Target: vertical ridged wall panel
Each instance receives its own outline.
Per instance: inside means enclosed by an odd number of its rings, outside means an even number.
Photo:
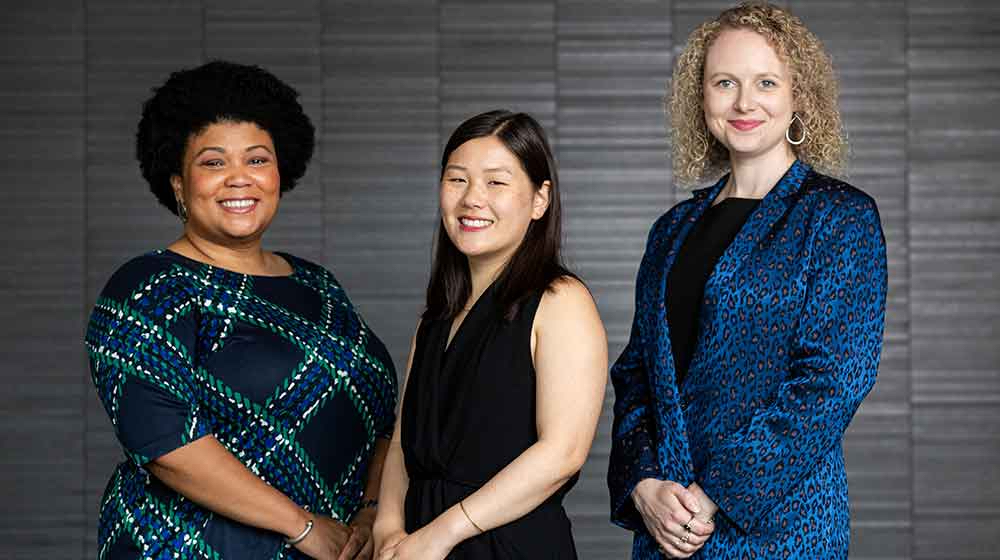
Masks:
[[[437,213],[438,160],[442,143],[463,118],[497,106],[532,112],[546,126],[555,144],[563,188],[567,257],[593,288],[608,331],[612,361],[624,344],[632,314],[634,279],[648,229],[655,217],[688,194],[673,187],[661,104],[673,61],[694,26],[732,4],[727,0],[392,1],[294,0],[277,5],[257,0],[242,2],[88,0],[69,4],[46,1],[8,5],[0,29],[2,178],[7,186],[0,216],[10,232],[0,279],[7,401],[0,404],[2,490],[10,505],[0,517],[0,557],[94,558],[99,496],[121,452],[88,378],[81,338],[87,312],[111,272],[128,258],[169,243],[181,232],[177,219],[159,207],[139,173],[133,150],[140,103],[171,72],[215,57],[260,64],[296,86],[321,138],[310,172],[285,200],[266,245],[322,262],[336,273],[402,369],[423,298]],[[995,167],[1000,125],[995,108],[1000,81],[1000,8],[988,0],[884,0],[874,1],[784,0],[827,45],[841,78],[843,114],[853,148],[849,181],[876,197],[881,208],[889,252],[890,286],[885,347],[879,381],[844,440],[852,492],[853,558],[994,558],[1000,543],[1000,414],[1000,286],[1000,202]],[[610,440],[610,389],[597,438],[580,482],[567,501],[582,559],[626,558],[631,535],[607,523],[606,464]]]
[[[551,138],[557,135],[555,128],[555,3],[551,1],[515,0],[492,1],[480,0],[442,0],[440,8],[440,27],[441,133],[444,141],[458,124],[470,116],[492,109],[504,109],[529,112],[544,125]]]
[[[129,258],[169,244],[182,232],[179,220],[158,203],[140,174],[134,154],[135,134],[142,102],[149,97],[151,88],[162,83],[171,72],[202,62],[202,6],[199,0],[187,0],[165,3],[149,0],[126,2],[114,0],[87,0],[86,5],[87,36],[86,157],[86,292],[88,310],[113,271]],[[90,385],[84,413],[86,456],[85,505],[89,521],[86,533],[86,558],[96,558],[96,524],[100,497],[116,463],[123,457],[106,414]],[[75,339],[82,351],[82,331]]]
[[[650,226],[674,201],[663,121],[662,98],[671,66],[670,2],[622,1],[610,6],[605,2],[564,0],[556,6],[557,69],[556,100],[558,138],[557,149],[564,208],[564,230],[566,256],[573,269],[585,279],[596,298],[609,338],[609,360],[615,360],[627,341],[634,304],[634,280]],[[567,498],[566,506],[573,521],[577,544],[582,556],[591,559],[615,559],[628,557],[632,534],[610,524],[606,476],[610,437],[613,391],[609,386],[597,439],[575,490]]]
[[[437,208],[438,110],[438,6],[436,1],[411,2],[407,1],[351,2],[327,1],[323,9],[322,63],[323,67],[323,131],[321,160],[324,196],[324,262],[343,283],[353,301],[392,354],[401,378],[422,301],[430,262],[430,247]]]
[[[1000,131],[1000,113],[996,112],[1000,85],[1000,40],[995,33],[1000,23],[1000,5],[987,1],[938,2],[911,0],[909,4],[909,105],[910,187],[909,207],[912,284],[914,491],[914,558],[973,559],[996,558],[1000,542],[1000,436],[1000,324],[1000,200],[996,169]]]
[[[905,53],[906,9],[904,0],[865,1],[793,0],[788,5],[820,39],[834,63],[840,85],[840,106],[851,149],[847,181],[876,198],[886,239],[889,268],[889,288],[884,345],[877,383],[856,414],[844,441],[850,488],[852,516],[851,558],[897,558],[909,556],[911,528],[912,476],[910,465],[910,394],[909,283],[906,226],[906,64]]]
[[[5,7],[5,15],[0,20],[0,154],[0,182],[3,186],[0,220],[6,230],[0,256],[0,337],[2,341],[4,398],[0,400],[0,474],[5,505],[0,516],[0,557],[13,560],[33,558],[78,559],[90,515],[81,508],[85,463],[80,414],[86,387],[79,344],[84,308],[84,148],[84,116],[83,11],[81,3],[19,1]]]
[[[261,66],[293,86],[301,95],[299,100],[316,128],[319,137],[322,119],[322,84],[320,44],[321,8],[319,0],[286,0],[279,5],[265,0],[223,0],[205,3],[205,33],[204,40],[205,60],[220,59]],[[318,146],[312,163],[293,191],[286,193],[282,198],[278,215],[266,233],[265,246],[272,250],[282,250],[318,263],[322,258],[323,232],[322,221],[321,158]]]

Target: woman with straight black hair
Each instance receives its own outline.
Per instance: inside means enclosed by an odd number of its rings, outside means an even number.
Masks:
[[[606,384],[607,341],[595,304],[585,285],[562,265],[560,256],[561,222],[557,172],[542,126],[527,114],[493,111],[468,119],[453,133],[444,150],[439,194],[441,219],[426,306],[411,347],[404,398],[386,462],[375,529],[378,559],[441,559],[576,558],[569,522],[561,501],[575,482],[594,438]]]

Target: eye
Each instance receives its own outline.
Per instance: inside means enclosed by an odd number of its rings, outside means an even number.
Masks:
[[[270,160],[266,157],[262,156],[252,156],[249,161],[250,164],[256,166],[268,164]]]
[[[450,177],[445,179],[448,183],[459,184],[463,184],[467,181],[463,178],[459,177]]]
[[[506,186],[507,184],[508,183],[498,180],[491,180],[487,183],[491,185],[502,186]]]
[[[728,79],[722,79],[716,82],[716,86],[727,89],[735,87],[736,83],[732,80]]]
[[[760,82],[762,87],[767,88],[774,88],[778,86],[778,84],[773,80],[769,79],[765,79]]]
[[[211,159],[209,160],[202,161],[200,165],[206,167],[215,168],[222,167],[224,164],[223,160],[219,159]]]

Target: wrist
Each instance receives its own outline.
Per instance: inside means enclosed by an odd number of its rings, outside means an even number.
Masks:
[[[350,526],[365,525],[370,528],[373,528],[377,515],[375,507],[364,507],[366,508],[359,509],[352,518],[350,522]]]
[[[656,487],[662,481],[652,478],[647,478],[638,482],[631,492],[631,498],[637,505],[641,501],[646,501],[645,496],[647,492]]]
[[[314,516],[309,512],[294,504],[294,507],[288,509],[285,513],[280,523],[275,529],[279,533],[286,539],[294,538],[300,535],[306,527],[309,522],[313,520]]]
[[[461,510],[457,504],[447,510],[430,524],[434,527],[438,539],[439,538],[451,548],[461,542],[480,533]]]

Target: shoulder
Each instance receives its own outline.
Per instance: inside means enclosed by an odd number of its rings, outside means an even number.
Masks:
[[[676,204],[654,221],[649,233],[649,241],[653,241],[665,232],[673,227],[689,213],[690,209],[694,207],[696,203],[696,198],[689,198]]]
[[[812,171],[804,179],[800,194],[799,203],[807,206],[812,209],[816,219],[826,222],[832,219],[844,218],[852,216],[859,216],[877,219],[879,215],[877,204],[874,198],[862,190],[842,180]]]
[[[595,325],[599,328],[603,329],[593,295],[582,281],[572,276],[562,276],[553,280],[542,295],[535,318],[535,326],[544,328],[546,325],[561,324],[568,321],[581,322]]]
[[[181,258],[165,250],[157,250],[130,259],[116,269],[112,274],[101,292],[102,298],[123,299],[138,291],[148,291],[156,287],[160,289],[169,288],[177,289],[193,287],[194,269]]]
[[[324,285],[333,288],[335,291],[343,293],[343,288],[339,281],[331,270],[322,265],[298,256],[283,252],[275,252],[275,254],[285,259],[294,271],[295,275],[312,284],[317,288]],[[343,294],[345,298],[347,294]]]
[[[294,270],[316,275],[324,275],[333,276],[332,272],[325,267],[319,264],[293,254],[278,251],[272,253],[284,259]]]

